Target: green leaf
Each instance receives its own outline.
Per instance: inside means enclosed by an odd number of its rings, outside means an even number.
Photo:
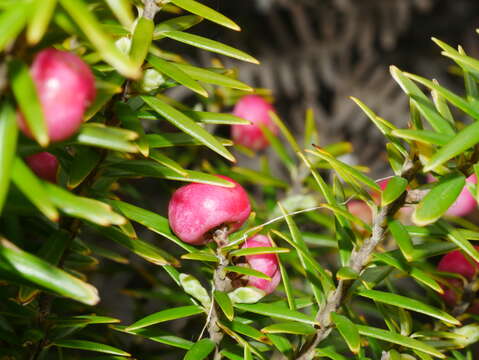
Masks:
[[[290,249],[288,248],[270,247],[256,247],[252,248],[244,248],[236,250],[229,252],[229,256],[246,256],[250,255],[267,254],[290,253]]]
[[[164,33],[164,36],[177,41],[193,46],[200,48],[204,50],[216,53],[241,60],[249,63],[259,64],[258,60],[244,52],[229,46],[221,43],[201,36],[188,33],[180,31],[169,31]]]
[[[10,178],[15,156],[18,130],[15,112],[12,106],[9,102],[5,102],[1,105],[0,112],[0,190],[0,214],[1,214],[4,202],[8,193]]]
[[[412,103],[416,106],[419,111],[437,132],[452,135],[454,135],[455,132],[450,122],[442,117],[436,110],[434,105],[418,87],[409,79],[395,66],[390,66],[390,72],[394,79],[401,87],[406,94],[411,97]]]
[[[105,1],[123,26],[127,28],[130,28],[134,21],[134,17],[129,0],[105,0]]]
[[[350,350],[355,354],[359,353],[360,345],[360,338],[358,330],[355,324],[348,318],[339,314],[332,312],[330,317],[335,324],[339,332],[347,344]]]
[[[327,346],[329,347],[321,348],[317,348],[316,350],[316,354],[321,357],[326,357],[333,360],[347,360],[348,358],[336,352],[332,346]]]
[[[354,280],[358,278],[359,276],[358,272],[354,271],[351,267],[347,266],[343,266],[338,270],[336,274],[336,278],[339,280]]]
[[[266,294],[264,291],[256,287],[250,286],[246,286],[244,287],[239,287],[228,293],[230,300],[234,303],[248,304],[252,304],[256,303],[263,298]]]
[[[174,17],[174,18],[164,21],[158,24],[155,28],[153,36],[153,39],[156,40],[163,38],[165,32],[174,31],[181,31],[186,30],[201,22],[204,18],[194,15],[186,15],[184,16]]]
[[[174,80],[204,97],[208,97],[208,94],[206,90],[192,78],[174,63],[166,61],[156,56],[150,54],[147,59],[148,63],[150,63],[155,69],[173,79]]]
[[[407,77],[426,86],[430,89],[436,91],[440,94],[447,100],[456,107],[476,120],[479,120],[479,112],[474,105],[470,103],[465,99],[457,95],[441,86],[437,83],[416,75],[408,73],[404,73]]]
[[[314,151],[306,151],[328,162],[336,171],[341,173],[341,178],[343,174],[347,175],[350,179],[344,179],[347,180],[352,180],[356,182],[361,183],[369,187],[374,190],[381,191],[381,189],[377,183],[373,180],[356,169],[336,159],[330,154],[324,150],[317,147],[316,146]]]
[[[107,126],[97,123],[83,124],[75,138],[75,139],[79,144],[93,146],[121,152],[137,153],[139,149],[136,144],[131,142],[132,141],[138,139],[138,134],[130,130],[115,127]]]
[[[184,254],[180,257],[183,259],[192,260],[196,260],[210,262],[215,262],[215,263],[219,261],[217,257],[213,254],[202,251],[197,251],[190,253]]]
[[[475,122],[472,124],[467,126],[463,129],[451,140],[443,147],[436,152],[431,158],[424,168],[424,172],[430,171],[446,162],[456,156],[463,153],[463,152],[479,143],[479,122]]]
[[[438,228],[444,231],[448,239],[455,244],[462,250],[476,261],[479,261],[479,253],[476,249],[465,237],[460,231],[444,221],[439,221],[437,224]]]
[[[156,342],[183,349],[188,350],[192,347],[194,343],[188,340],[179,337],[160,329],[154,328],[142,328],[134,330],[126,330],[126,327],[121,326],[117,326],[112,329],[119,331],[144,337]]]
[[[235,303],[234,307],[240,310],[254,313],[269,317],[285,320],[292,321],[309,324],[314,326],[316,322],[313,317],[300,312],[299,311],[291,310],[283,306],[279,306],[275,304],[269,303],[245,304],[241,304]]]
[[[2,9],[0,16],[0,51],[3,51],[7,45],[11,42],[15,40],[18,35],[22,30],[29,16],[29,10],[30,4],[26,2],[19,2],[11,6],[6,10]]]
[[[390,178],[385,189],[381,195],[381,205],[384,206],[388,205],[400,197],[406,189],[409,182],[404,178],[397,176],[394,177]]]
[[[211,306],[211,299],[207,291],[199,281],[193,276],[189,274],[181,273],[179,276],[180,285],[186,293],[194,298],[200,302],[204,309],[209,309]]]
[[[194,111],[184,111],[184,114],[193,119],[200,122],[207,124],[232,125],[237,125],[235,124],[243,125],[247,125],[252,124],[247,120],[243,119],[234,115],[225,113],[206,112]]]
[[[107,176],[114,177],[132,177],[136,178],[141,177],[154,177],[186,182],[202,183],[226,187],[233,187],[233,183],[213,175],[196,171],[188,170],[184,170],[180,173],[176,169],[172,170],[170,165],[169,167],[163,166],[155,162],[147,160],[128,160],[124,161],[112,162],[105,173]],[[153,154],[157,160],[159,158]]]
[[[179,266],[179,261],[165,251],[158,247],[137,238],[132,239],[114,227],[102,227],[90,225],[92,227],[99,233],[108,238],[125,247],[134,253],[147,261],[156,265],[164,265],[168,264],[176,266]]]
[[[360,325],[356,325],[361,335],[370,337],[388,342],[423,352],[439,358],[446,358],[443,354],[431,346],[417,340],[395,333],[381,329],[376,328],[368,326]]]
[[[392,135],[403,139],[416,141],[421,142],[426,144],[430,144],[442,146],[446,145],[454,136],[448,134],[440,133],[435,132],[427,130],[400,129],[392,131]]]
[[[154,22],[150,19],[144,17],[140,17],[136,24],[134,32],[131,41],[130,58],[133,63],[136,67],[141,68],[146,57],[151,44],[153,34],[154,26]]]
[[[56,4],[57,0],[36,0],[33,5],[34,11],[29,22],[27,29],[26,35],[27,41],[30,45],[34,45],[38,43],[47,31],[48,26],[53,14]]]
[[[32,135],[39,144],[44,147],[48,145],[49,141],[48,133],[43,111],[37,92],[36,87],[31,77],[27,66],[19,60],[14,60],[9,63],[9,77],[14,95],[24,117],[26,124]]]
[[[171,2],[177,6],[186,10],[194,14],[202,17],[223,26],[237,31],[241,30],[239,26],[234,22],[230,19],[218,12],[196,1],[192,0],[172,0]]]
[[[234,317],[234,310],[233,305],[230,299],[226,293],[216,290],[214,292],[214,297],[216,302],[219,306],[225,315],[228,320],[232,321]]]
[[[129,331],[134,330],[153,325],[167,321],[183,318],[199,314],[204,313],[204,311],[202,307],[194,305],[189,306],[185,306],[164,310],[150,315],[137,321],[133,324],[127,327],[126,330]]]
[[[66,297],[91,305],[95,305],[99,300],[96,288],[70,275],[64,271],[37,257],[18,248],[13,244],[4,239],[0,239],[0,269],[2,279],[10,279],[23,282],[27,285],[35,284],[45,289]]]
[[[159,234],[172,241],[189,252],[196,252],[197,250],[195,247],[185,243],[179,239],[172,233],[167,219],[164,217],[155,213],[128,203],[116,200],[109,200],[109,203],[118,211],[130,220],[134,221]]]
[[[257,171],[246,168],[236,166],[231,168],[234,173],[238,174],[242,177],[244,177],[246,181],[263,186],[271,186],[283,188],[287,188],[289,184],[273,176],[269,176],[262,172]]]
[[[215,348],[215,343],[209,339],[202,339],[194,344],[188,351],[185,355],[183,359],[186,360],[202,360],[208,357],[208,356]]]
[[[130,354],[120,349],[107,345],[90,341],[80,340],[61,339],[56,341],[52,344],[58,347],[74,349],[81,350],[92,351],[109,354],[116,355],[127,356],[131,356]]]
[[[234,156],[216,139],[204,129],[191,119],[171,106],[156,98],[151,96],[142,96],[141,98],[157,112],[177,127],[194,138],[198,140],[211,149],[229,160],[234,162],[235,160]]]
[[[252,276],[268,280],[271,280],[271,277],[267,275],[262,272],[249,268],[241,266],[228,266],[223,269],[228,272],[233,272],[250,276]]]
[[[18,157],[14,159],[11,176],[13,182],[28,199],[48,218],[53,221],[57,221],[59,216],[54,203],[50,198],[50,196],[46,190],[43,183],[39,180],[29,167]]]
[[[465,176],[459,173],[451,173],[441,178],[421,201],[417,206],[412,216],[413,223],[423,226],[434,222],[442,216],[456,200],[465,185]]]
[[[73,159],[68,176],[67,186],[70,190],[75,188],[81,184],[93,170],[96,167],[100,160],[100,154],[92,149],[88,147],[76,147],[76,153]]]
[[[78,25],[89,40],[105,61],[111,65],[120,73],[128,78],[137,79],[141,76],[141,71],[129,58],[118,50],[114,43],[103,30],[100,23],[95,17],[83,0],[58,0],[71,17]]]
[[[125,220],[122,216],[112,211],[110,206],[100,201],[84,197],[77,196],[55,185],[48,183],[44,183],[51,202],[65,213],[71,216],[81,218],[103,226],[118,225],[124,224]]]
[[[281,138],[271,132],[268,127],[261,125],[263,124],[258,124],[263,134],[268,141],[271,147],[275,152],[284,165],[288,169],[294,169],[295,165],[294,161],[289,154]]]
[[[291,147],[296,153],[300,153],[302,150],[298,144],[295,138],[285,124],[274,111],[269,111],[269,115],[271,119],[280,130],[283,135]]]
[[[424,314],[438,319],[453,325],[460,325],[461,323],[454,317],[443,311],[414,299],[392,293],[373,290],[363,290],[365,289],[357,291],[358,295],[369,298],[375,301],[386,304],[406,309]]]
[[[303,323],[295,322],[286,322],[284,323],[276,323],[263,328],[261,332],[270,334],[283,333],[299,335],[312,335],[317,331],[311,326]]]
[[[189,135],[184,133],[165,133],[161,134],[150,134],[146,135],[146,138],[150,147],[153,148],[164,148],[180,146],[203,145],[203,143]],[[230,140],[217,137],[215,138],[224,146],[230,146],[234,143]]]
[[[176,66],[183,71],[188,75],[195,80],[210,84],[222,86],[223,87],[237,89],[245,91],[253,91],[253,88],[246,84],[240,81],[229,76],[224,75],[214,71],[194,66],[189,64],[177,63]]]
[[[394,220],[390,222],[388,226],[391,233],[399,247],[399,248],[404,256],[408,261],[412,261],[414,258],[414,253],[415,249],[410,236],[405,226],[401,224],[398,220]]]

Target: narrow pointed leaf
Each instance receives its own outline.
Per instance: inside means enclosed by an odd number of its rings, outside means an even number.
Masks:
[[[456,318],[441,310],[419,301],[397,294],[373,290],[359,290],[358,295],[369,298],[375,301],[394,306],[421,313],[438,319],[453,325],[460,325],[460,322]]]
[[[208,356],[215,348],[215,343],[209,339],[202,339],[194,344],[188,351],[185,355],[183,359],[186,360],[202,360],[208,357]]]
[[[0,271],[2,279],[10,279],[14,281],[19,281],[29,285],[33,284],[62,296],[68,297],[86,304],[93,305],[99,301],[97,289],[92,286],[39,258],[18,248],[8,241],[4,239],[0,241]]]
[[[199,306],[193,305],[189,306],[185,306],[164,310],[150,315],[144,318],[139,320],[133,324],[127,327],[127,331],[135,330],[163,322],[191,316],[199,314],[204,313],[204,309]]]
[[[171,2],[177,6],[186,10],[194,14],[202,17],[218,24],[237,31],[241,30],[239,26],[234,22],[230,19],[218,12],[194,0],[172,0]]]
[[[252,276],[264,279],[269,280],[271,281],[271,277],[267,275],[262,272],[255,270],[251,268],[240,266],[228,266],[224,268],[226,272],[233,272],[245,275]]]
[[[177,63],[176,66],[182,70],[192,78],[195,80],[210,84],[246,91],[253,91],[253,88],[246,84],[236,79],[226,75],[219,73],[215,71],[202,68],[194,66],[189,64]]]
[[[154,30],[153,39],[156,40],[163,38],[165,32],[174,31],[181,31],[186,30],[201,22],[204,18],[194,15],[186,15],[184,16],[179,16],[162,22],[157,25]]]
[[[61,339],[56,341],[52,344],[58,347],[89,351],[97,352],[115,355],[126,356],[131,356],[130,354],[120,349],[107,345],[90,341],[80,340]]]
[[[392,135],[403,139],[410,140],[418,141],[426,144],[430,144],[442,146],[446,145],[453,137],[452,135],[425,130],[400,129],[392,131]]]
[[[451,140],[443,147],[436,152],[429,161],[424,168],[425,173],[426,172],[430,171],[439,166],[443,164],[454,157],[462,153],[479,143],[479,121],[473,123],[469,125],[463,129]]]
[[[252,123],[247,120],[243,119],[234,115],[225,113],[206,112],[196,111],[184,111],[184,114],[193,119],[200,122],[207,124],[232,125],[248,125]]]
[[[434,222],[442,216],[456,200],[465,185],[465,176],[459,173],[452,173],[442,177],[422,200],[417,206],[412,216],[413,223],[423,226]]]
[[[0,215],[8,192],[10,181],[10,177],[15,156],[16,151],[18,127],[17,126],[15,112],[12,106],[9,102],[5,102],[1,105],[0,112],[0,187]]]
[[[28,25],[26,35],[28,43],[32,45],[38,43],[44,35],[47,29],[55,8],[57,0],[36,0],[33,5],[34,11]]]
[[[390,72],[394,79],[401,87],[406,94],[411,97],[411,101],[415,104],[418,110],[437,132],[452,135],[455,133],[453,128],[450,122],[442,117],[436,109],[434,105],[419,88],[415,83],[408,78],[396,66],[390,66]]]
[[[14,5],[9,7],[8,10],[3,10],[0,16],[0,51],[3,51],[4,49],[10,42],[15,40],[15,39],[22,30],[29,16],[29,8],[30,4],[26,2],[20,3]]]
[[[99,147],[111,150],[123,152],[137,153],[139,149],[136,144],[132,141],[138,139],[138,134],[130,130],[115,127],[105,126],[103,124],[93,123],[84,124],[81,128],[75,139],[79,144]]]
[[[203,142],[195,138],[188,134],[182,133],[164,133],[162,134],[147,134],[146,138],[150,147],[153,148],[165,148],[179,146],[192,146],[203,145]],[[224,146],[232,146],[233,144],[232,140],[216,137],[214,138]]]
[[[360,338],[358,330],[355,324],[348,318],[342,315],[332,312],[331,317],[332,321],[334,322],[339,332],[347,344],[350,350],[355,354],[359,353],[360,345]]]
[[[395,333],[385,330],[363,325],[357,325],[360,334],[366,336],[381,340],[406,347],[414,350],[418,350],[436,357],[441,358],[446,358],[443,354],[433,347],[429,345],[414,339]]]
[[[218,304],[228,320],[232,321],[234,317],[234,310],[233,305],[230,299],[226,293],[224,292],[219,291],[215,290],[214,293],[214,297],[217,304]]]
[[[151,44],[153,34],[154,26],[154,22],[150,19],[144,17],[140,17],[136,24],[131,43],[130,58],[133,63],[137,68],[141,68],[146,57],[148,53],[149,48]]]
[[[155,69],[176,81],[180,84],[190,89],[204,97],[208,97],[208,93],[197,81],[192,78],[174,63],[166,61],[156,56],[150,54],[147,59],[148,63],[150,63]]]
[[[309,324],[314,326],[316,322],[313,317],[300,312],[299,311],[291,310],[283,306],[279,306],[269,303],[245,304],[241,304],[235,303],[234,307],[240,310],[254,313],[269,317],[286,320],[299,322]]]
[[[249,63],[259,64],[258,60],[244,52],[227,45],[221,43],[201,36],[179,31],[171,31],[163,33],[165,36],[171,39],[193,46],[200,48],[204,50],[216,53],[241,60]]]
[[[315,328],[310,325],[298,322],[287,322],[283,323],[276,323],[263,328],[261,332],[270,334],[281,333],[301,335],[311,335],[315,333]]]
[[[86,177],[90,174],[99,162],[100,160],[100,154],[88,147],[78,147],[69,172],[68,175],[67,187],[70,189],[74,189],[84,181]]]
[[[385,206],[393,202],[403,194],[406,189],[408,184],[408,180],[398,176],[390,178],[387,185],[381,196],[381,206]]]
[[[11,176],[13,182],[28,199],[48,218],[54,221],[58,219],[59,215],[54,203],[51,199],[44,185],[36,176],[32,171],[21,159],[17,157],[18,158],[14,159]]]
[[[18,60],[12,60],[9,65],[9,77],[12,89],[25,121],[32,135],[39,144],[43,146],[48,145],[49,141],[46,122],[45,123],[44,115],[34,82],[30,75],[28,68],[24,63]]]
[[[245,248],[231,251],[229,254],[231,256],[246,256],[250,255],[267,254],[290,253],[290,249],[286,248],[272,247],[256,247],[252,248]]]
[[[407,260],[410,261],[414,258],[414,246],[411,238],[405,226],[401,224],[398,220],[393,220],[388,224],[389,230],[396,241],[402,253]]]
[[[234,163],[235,159],[231,153],[209,133],[190,118],[166,103],[154,97],[148,96],[142,96],[142,99],[157,112],[173,124],[186,133],[198,140],[211,149]]]

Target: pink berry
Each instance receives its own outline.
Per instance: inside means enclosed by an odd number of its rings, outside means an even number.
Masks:
[[[278,285],[281,279],[281,272],[280,274],[278,259],[276,254],[259,254],[257,255],[247,255],[246,260],[252,270],[253,269],[262,272],[271,278],[271,280],[250,276],[248,280],[248,285],[252,286],[264,291],[267,294],[272,293]],[[242,247],[243,248],[266,247],[271,247],[271,244],[267,236],[263,235],[256,235],[246,240]]]
[[[372,212],[370,207],[364,201],[360,200],[352,200],[347,203],[347,208],[350,213],[361,220],[367,224],[371,224],[372,222]]]
[[[83,122],[83,116],[86,109],[91,103],[95,97],[96,93],[93,74],[87,64],[75,54],[50,48],[39,52],[33,62],[30,71],[37,90],[44,114],[49,137],[53,141],[59,141],[67,139],[76,132]],[[28,137],[32,135],[22,115],[19,115],[19,126]]]
[[[259,127],[260,124],[266,127],[275,135],[279,134],[279,130],[272,120],[268,112],[274,110],[273,106],[267,102],[262,97],[255,95],[247,95],[238,101],[234,108],[233,114],[250,121],[252,125],[232,125],[232,137],[235,143],[242,145],[253,150],[261,150],[267,147],[270,144]]]
[[[206,184],[194,183],[184,186],[176,190],[169,203],[169,209],[168,209],[170,225],[175,234],[183,241],[195,245],[201,245],[209,241],[211,236],[208,233],[224,225],[228,225],[228,231],[232,232],[240,228],[246,220],[251,212],[251,208],[247,193],[241,186],[233,180],[225,176],[218,176],[235,184],[235,187],[229,188]]]
[[[474,211],[477,207],[477,203],[474,197],[470,192],[466,185],[464,187],[455,202],[449,208],[446,213],[447,215],[461,217],[469,214]],[[477,178],[475,174],[471,174],[466,180],[466,183],[477,184]],[[434,177],[429,174],[428,173],[427,178],[428,182],[433,182],[435,181]]]
[[[52,154],[48,152],[41,152],[27,157],[25,160],[34,173],[39,177],[52,183],[56,183],[56,179],[59,165],[57,158]]]
[[[437,269],[440,271],[460,274],[471,282],[479,270],[479,263],[472,260],[468,260],[460,250],[454,250],[443,256],[438,264]],[[458,302],[458,291],[460,292],[463,287],[463,283],[460,279],[452,278],[448,278],[447,281],[450,286],[443,286],[444,293],[441,295],[444,299],[445,303],[452,307]],[[475,306],[469,309],[469,312],[475,312]],[[479,250],[479,245],[475,248]],[[479,314],[479,309],[477,313]]]

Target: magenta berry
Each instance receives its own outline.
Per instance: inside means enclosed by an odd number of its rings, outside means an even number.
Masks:
[[[274,110],[273,106],[267,102],[262,97],[255,95],[248,95],[238,101],[234,108],[233,114],[250,121],[252,125],[232,125],[232,137],[234,142],[244,146],[253,150],[261,150],[267,147],[270,144],[259,127],[260,124],[266,127],[275,135],[277,135],[279,131],[277,127],[272,120],[268,112]]]
[[[53,141],[65,140],[75,133],[82,124],[84,112],[93,100],[96,94],[93,75],[89,67],[78,56],[71,53],[52,49],[47,49],[38,53],[31,66],[31,74],[37,90],[47,126],[49,138]],[[19,115],[19,126],[28,137],[32,135],[22,115]]]
[[[437,269],[440,271],[460,274],[469,281],[472,281],[479,271],[479,264],[471,259],[467,259],[462,252],[458,250],[454,250],[443,256],[438,264]],[[445,303],[452,307],[457,304],[461,292],[464,284],[460,279],[452,278],[448,278],[447,281],[450,286],[443,286],[444,293],[441,295],[444,299]],[[469,312],[479,314],[479,307],[474,303],[469,310]],[[479,250],[479,245],[475,248]]]
[[[252,276],[249,276],[247,285],[255,287],[263,291],[267,294],[272,293],[278,285],[281,279],[281,272],[280,274],[278,259],[276,254],[259,254],[255,255],[246,255],[246,261],[251,268],[265,274],[271,278],[271,280],[264,279]],[[256,235],[246,240],[242,247],[243,248],[266,247],[271,247],[271,243],[267,236],[263,235]]]
[[[193,183],[177,189],[170,200],[168,212],[170,225],[175,234],[184,242],[195,245],[201,245],[205,243],[210,239],[212,231],[225,225],[228,226],[228,232],[232,232],[240,228],[246,220],[251,212],[251,208],[247,193],[241,186],[233,180],[227,177],[218,175],[218,176],[235,184],[233,188],[229,188],[207,184]]]
[[[35,174],[39,177],[52,183],[56,183],[56,179],[59,165],[57,158],[52,154],[48,152],[41,152],[27,157],[26,162]]]

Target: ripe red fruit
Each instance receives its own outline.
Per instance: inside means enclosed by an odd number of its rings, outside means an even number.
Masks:
[[[439,271],[455,273],[459,274],[466,278],[468,281],[472,281],[479,270],[479,264],[473,260],[468,260],[460,250],[454,250],[443,256],[438,264],[437,268]],[[443,286],[444,294],[441,295],[446,304],[452,307],[456,305],[460,297],[459,295],[464,286],[463,282],[459,279],[453,278],[447,278],[448,286]],[[479,314],[479,307],[475,304],[468,310],[470,312]],[[479,245],[475,248],[479,250]]]
[[[42,152],[26,157],[26,162],[35,174],[39,177],[50,182],[55,183],[59,165],[57,158],[52,154],[48,152]]]
[[[201,245],[210,240],[212,231],[224,225],[228,226],[228,232],[230,233],[235,231],[241,227],[248,217],[251,211],[251,206],[246,191],[237,183],[233,180],[225,176],[218,176],[235,184],[235,187],[229,188],[206,184],[194,183],[184,186],[176,190],[169,203],[168,215],[171,228],[178,237],[185,242],[195,245]]]
[[[474,196],[470,192],[466,185],[464,187],[456,200],[449,208],[446,213],[447,215],[461,217],[469,214],[474,211],[477,207],[477,203]],[[466,183],[477,184],[477,178],[475,174],[471,174],[466,180]],[[434,177],[428,174],[427,178],[430,183],[435,181]]]
[[[266,127],[275,135],[279,134],[279,130],[272,120],[268,112],[274,110],[273,106],[267,102],[262,97],[255,95],[247,95],[239,100],[236,104],[234,108],[233,114],[244,119],[248,120],[253,123],[250,125],[233,125],[232,127],[231,134],[234,142],[244,146],[253,150],[261,150],[267,147],[270,144],[259,127],[260,124]]]
[[[263,291],[267,294],[273,292],[278,285],[281,279],[281,272],[280,274],[278,259],[276,254],[260,254],[256,255],[246,255],[246,262],[249,264],[250,268],[262,272],[271,278],[271,280],[264,279],[252,276],[248,276],[248,285],[255,287]],[[271,244],[267,236],[263,235],[256,235],[246,240],[242,247],[243,248],[266,247],[271,247]]]
[[[75,54],[54,49],[46,49],[37,54],[31,66],[31,75],[36,87],[39,98],[44,114],[49,137],[53,141],[59,141],[67,139],[76,132],[82,123],[85,110],[95,98],[96,93],[93,74],[87,64]],[[28,137],[32,135],[21,113],[19,119],[19,126]]]

